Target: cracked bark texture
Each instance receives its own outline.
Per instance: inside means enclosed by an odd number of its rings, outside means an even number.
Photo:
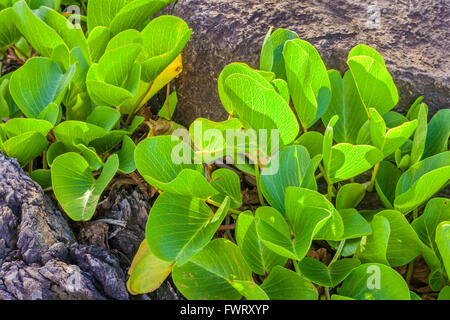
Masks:
[[[63,215],[43,192],[38,184],[31,180],[23,171],[15,159],[11,159],[0,153],[0,300],[45,300],[64,299],[77,300],[94,299],[98,300],[111,299],[178,299],[182,297],[168,280],[153,294],[131,297],[126,290],[127,270],[140,243],[145,237],[145,225],[150,207],[146,196],[131,186],[112,191],[102,203],[99,210],[103,216],[101,220],[82,224],[71,224],[79,229],[78,236],[71,228]]]
[[[450,67],[449,52],[450,39],[448,26],[450,22],[450,2],[445,0],[426,1],[416,0],[380,0],[376,1],[356,0],[264,0],[179,0],[175,5],[169,6],[166,12],[183,18],[194,31],[191,39],[183,53],[184,71],[177,81],[178,105],[175,119],[186,126],[198,117],[206,117],[217,121],[225,120],[227,116],[218,98],[217,79],[222,69],[231,62],[244,62],[253,67],[259,67],[259,55],[264,37],[270,27],[291,29],[299,34],[300,38],[308,41],[317,48],[328,68],[338,69],[342,72],[347,69],[346,58],[351,48],[360,43],[364,43],[377,49],[383,56],[399,90],[400,100],[396,110],[405,113],[418,96],[424,95],[425,101],[430,107],[430,115],[435,113],[440,108],[448,107],[450,102],[449,91],[450,83],[448,72]]]

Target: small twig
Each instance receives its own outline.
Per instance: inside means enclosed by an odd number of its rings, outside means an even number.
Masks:
[[[236,226],[236,224],[234,223],[230,225],[221,225],[218,230],[220,231],[227,230],[234,230]]]

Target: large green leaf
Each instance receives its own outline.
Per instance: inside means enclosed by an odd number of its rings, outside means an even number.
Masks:
[[[266,247],[262,242],[257,232],[255,219],[251,211],[247,211],[240,214],[237,221],[235,233],[237,243],[247,264],[251,267],[252,271],[260,275],[264,275],[270,272],[274,266],[279,265],[283,266],[287,262],[287,258],[278,255]]]
[[[225,81],[225,90],[232,103],[237,116],[241,119],[249,123],[254,130],[259,130],[263,129],[268,130],[268,140],[271,135],[270,130],[278,130],[281,145],[286,145],[292,142],[296,137],[299,130],[299,126],[295,116],[287,102],[273,89],[268,89],[262,86],[253,78],[247,75],[234,73],[227,77]]]
[[[331,87],[326,68],[320,56],[314,47],[307,42],[299,39],[295,39],[286,42],[283,53],[286,69],[287,80],[295,109],[304,128],[308,128],[318,120],[325,112],[331,100]]]
[[[352,208],[356,208],[363,199],[366,193],[366,189],[363,185],[356,183],[349,183],[342,186],[339,190],[336,197],[336,207],[338,210]]]
[[[146,229],[146,237],[153,253],[162,260],[171,261],[177,261],[178,266],[184,264],[203,248],[207,245],[227,215],[230,201],[227,197],[215,214],[205,202],[195,198],[177,195],[166,192],[158,197],[151,210],[149,216]]]
[[[343,283],[341,288],[337,289],[339,294],[348,297],[359,300],[410,300],[410,295],[408,286],[402,277],[396,271],[389,267],[382,264],[374,264],[364,264],[353,270]]]
[[[192,31],[182,19],[174,16],[161,16],[152,20],[142,31],[143,45],[144,49],[138,61],[142,64],[142,81],[149,83],[154,81],[161,72],[172,63],[181,52],[189,40]]]
[[[368,114],[365,109],[360,97],[354,81],[353,76],[350,70],[345,73],[343,79],[337,70],[329,70],[328,74],[331,85],[331,99],[330,104],[326,111],[322,117],[322,121],[326,126],[334,115],[339,115],[339,120],[335,126],[334,139],[339,143],[346,142],[356,144],[359,130],[368,118]]]
[[[444,221],[437,226],[435,240],[441,256],[447,273],[447,276],[450,277],[450,221]]]
[[[371,234],[372,230],[370,226],[366,220],[359,214],[357,210],[353,208],[347,209],[342,209],[338,211],[342,219],[344,227],[344,231],[341,237],[343,239],[354,239]]]
[[[237,209],[237,208],[241,207],[242,203],[241,185],[240,178],[234,171],[228,169],[222,168],[214,171],[211,176],[211,184],[220,194],[212,197],[212,200],[221,203],[226,196],[230,197],[231,202],[229,207]]]
[[[384,120],[378,112],[374,108],[370,108],[369,112],[371,116],[370,123],[370,132],[371,140],[376,147],[382,151],[385,158],[391,154],[404,144],[413,133],[417,126],[417,119],[409,122],[405,122],[399,126],[389,129],[386,133],[386,124]]]
[[[436,113],[428,124],[426,140],[425,149],[423,155],[423,159],[434,155],[448,150],[448,142],[450,135],[450,109],[442,109]]]
[[[437,248],[435,240],[435,236],[437,227],[441,222],[446,221],[450,221],[450,204],[448,198],[432,198],[427,204],[423,214],[412,222],[412,226],[422,241],[424,243],[431,248],[436,252]]]
[[[328,199],[324,196],[316,191],[304,188],[288,187],[285,196],[285,200],[286,216],[295,234],[299,235],[305,232],[304,228],[307,228],[306,233],[313,232],[314,239],[319,240],[341,240],[344,233],[344,225],[341,216]],[[324,215],[331,217],[319,225],[317,221],[322,221]],[[318,215],[309,221],[305,215]],[[310,228],[315,228],[312,232]],[[314,226],[310,224],[315,224]]]
[[[119,122],[121,115],[117,109],[109,107],[104,107],[100,106],[95,108],[89,115],[86,120],[87,123],[91,123],[108,131],[112,130],[117,124]]]
[[[170,136],[158,136],[144,140],[136,147],[135,154],[135,160],[137,168],[139,172],[149,184],[161,190],[183,195],[198,197],[202,199],[206,199],[219,193],[215,188],[213,188],[202,174],[202,166],[199,164],[192,164],[193,151],[190,146],[177,138]]]
[[[295,144],[298,144],[304,146],[308,151],[309,155],[313,158],[320,154],[322,154],[323,150],[323,142],[324,136],[320,133],[316,131],[309,131],[307,132],[302,134],[295,142]]]
[[[333,262],[328,266],[327,266],[318,260],[306,257],[300,261],[298,265],[301,272],[304,276],[313,282],[322,286],[327,287],[335,287],[340,283],[350,274],[352,270],[359,266],[362,263],[357,259],[343,259]]]
[[[40,133],[35,131],[31,131],[11,138],[3,143],[3,149],[6,154],[10,157],[18,159],[19,163],[23,166],[40,155],[48,146],[48,142],[46,138]]]
[[[302,276],[290,270],[276,265],[269,274],[269,275],[261,286],[271,300],[318,300],[318,294],[316,289],[313,284]]]
[[[266,71],[270,71],[274,72],[277,78],[287,80],[286,75],[285,63],[283,55],[283,50],[285,45],[288,40],[298,39],[298,35],[295,32],[281,28],[277,29],[272,34],[272,27],[268,32],[264,40],[261,52],[260,59],[260,69]]]
[[[53,127],[51,123],[45,120],[32,119],[24,118],[15,118],[6,122],[4,126],[4,131],[9,138],[33,131],[41,133],[45,138],[50,131],[51,131]]]
[[[207,245],[204,249],[183,265],[176,264],[172,274],[174,282],[178,289],[186,298],[196,300],[237,300],[243,297],[232,285],[232,281],[252,281],[252,275],[251,270],[246,264],[238,247],[233,243],[224,239],[215,239]]]
[[[376,177],[375,184],[376,190],[382,202],[386,208],[390,209],[394,209],[395,190],[397,183],[402,173],[395,165],[388,161],[384,161],[380,163],[380,164],[377,176]]]
[[[285,196],[286,188],[290,186],[301,187],[317,190],[317,184],[315,180],[315,172],[320,162],[320,158],[310,159],[308,151],[302,146],[294,145],[282,149],[272,157],[266,167],[261,171],[261,189],[264,196],[270,205],[282,213],[285,213]]]
[[[66,90],[75,72],[75,67],[71,67],[66,73],[63,73],[58,65],[49,58],[36,57],[27,61],[25,65],[15,71],[11,77],[10,84],[10,88],[11,94],[14,100],[25,115],[30,118],[38,118],[39,114],[52,102],[59,104],[62,100]]]
[[[119,169],[120,171],[126,174],[130,174],[136,170],[136,165],[134,159],[134,153],[136,146],[133,140],[128,136],[124,136],[122,144],[122,148],[117,152],[117,154],[119,158],[119,164],[120,162]]]
[[[46,57],[52,57],[55,52],[62,54],[61,61],[68,59],[69,55],[69,51],[64,41],[56,31],[35,15],[24,0],[16,2],[13,6],[13,10],[15,18],[14,20],[17,28],[20,32],[37,52]]]
[[[393,109],[398,102],[399,97],[397,89],[385,65],[381,64],[379,58],[374,56],[373,54],[368,55],[367,51],[362,53],[362,55],[350,55],[347,62],[350,68],[362,101],[368,113],[369,108],[374,108],[382,115]]]
[[[55,127],[53,131],[57,140],[63,142],[66,147],[72,150],[74,146],[80,143],[86,145],[84,146],[89,146],[91,142],[106,135],[106,131],[102,128],[93,124],[85,122],[79,121],[64,121]]]
[[[20,39],[20,33],[16,26],[14,18],[14,13],[11,7],[0,11],[0,30],[3,30],[0,34],[0,47],[6,47],[16,42]]]
[[[427,122],[428,108],[424,103],[420,104],[420,105],[417,117],[418,123],[417,129],[414,136],[411,148],[411,154],[410,163],[413,164],[417,163],[421,159],[425,149],[427,133]]]
[[[390,226],[389,220],[382,216],[376,215],[373,219],[370,225],[373,231],[372,235],[363,236],[360,242],[355,254],[355,258],[357,258],[363,263],[370,263],[368,262],[379,263],[389,265],[386,255],[387,250],[391,231]]]
[[[324,155],[324,162],[325,168],[328,168],[327,175],[331,182],[337,182],[349,179],[354,177],[372,168],[374,165],[383,160],[383,153],[374,147],[367,145],[353,145],[346,143],[341,143],[331,147],[331,155],[328,160]]]
[[[54,160],[51,171],[52,177],[52,183],[55,195],[58,201],[67,214],[75,221],[86,221],[91,219],[94,214],[101,195],[116,173],[119,166],[118,156],[114,155],[109,158],[105,164],[100,176],[95,181],[88,163],[82,156],[76,153],[70,152],[59,156]]]
[[[448,183],[450,176],[450,151],[449,151],[432,156],[421,161],[410,167],[407,171],[403,173],[398,182],[396,188],[396,196],[394,204],[396,209],[406,214],[410,212],[426,201]]]

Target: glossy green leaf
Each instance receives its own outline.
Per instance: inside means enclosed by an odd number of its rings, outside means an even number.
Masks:
[[[339,143],[346,142],[356,144],[359,130],[368,119],[368,114],[360,97],[352,74],[350,70],[347,71],[342,78],[339,72],[335,70],[329,70],[328,73],[331,85],[331,99],[330,104],[326,111],[322,117],[322,121],[326,126],[334,115],[339,115],[339,120],[334,127],[334,139]]]
[[[287,258],[278,255],[266,247],[261,240],[257,232],[255,219],[253,215],[249,210],[240,214],[237,220],[235,232],[237,243],[246,262],[251,267],[252,271],[260,275],[264,275],[270,272],[274,266],[279,265],[283,266],[287,262]]]
[[[119,158],[119,169],[122,173],[129,174],[135,171],[136,169],[136,165],[134,159],[134,153],[136,146],[133,141],[129,136],[124,136],[123,142],[122,143],[122,147],[117,153],[117,154]]]
[[[47,121],[43,120],[23,118],[16,118],[10,120],[5,123],[4,128],[4,132],[6,133],[7,137],[11,138],[20,135],[24,133],[33,132],[37,132],[41,133],[45,137],[51,131],[53,127],[51,123]]]
[[[146,236],[152,251],[158,257],[163,260],[170,261],[177,261],[178,266],[184,264],[203,248],[207,245],[225,218],[228,211],[230,201],[227,197],[215,214],[206,203],[198,199],[189,197],[172,194],[166,192],[158,197],[151,210],[149,216],[146,229]]]
[[[88,163],[82,156],[76,153],[70,152],[59,156],[54,160],[51,171],[52,177],[52,183],[55,195],[58,201],[67,214],[75,221],[86,221],[91,219],[94,214],[101,195],[116,173],[119,165],[118,155],[113,155],[108,159],[99,177],[95,181]]]
[[[320,154],[322,154],[323,146],[323,141],[324,137],[321,133],[314,131],[309,131],[307,132],[302,134],[295,142],[295,144],[298,144],[304,146],[307,150],[310,156],[313,158]]]
[[[417,129],[414,135],[411,152],[411,156],[410,163],[413,164],[417,163],[422,157],[425,148],[427,133],[427,119],[428,109],[425,104],[421,104],[417,117],[418,123]]]
[[[42,110],[38,117],[40,119],[45,120],[49,122],[54,126],[61,121],[63,112],[61,106],[58,105],[54,103],[50,103],[47,107]]]
[[[396,186],[396,196],[394,204],[396,209],[406,214],[416,208],[427,200],[447,184],[450,178],[450,151],[447,151],[428,158],[415,164],[402,174]]]
[[[301,187],[317,190],[317,185],[315,179],[315,172],[317,169],[321,158],[310,159],[308,152],[304,146],[295,145],[284,148],[272,157],[266,167],[262,171],[260,180],[262,193],[267,200],[269,204],[282,213],[285,213],[285,196],[286,188],[290,186]]]
[[[373,58],[373,55],[361,55],[357,56],[350,56],[347,62],[354,78],[358,91],[366,109],[374,108],[382,115],[383,115],[395,107],[398,102],[399,98],[397,89],[393,81],[391,76],[385,66],[379,62],[379,58]]]
[[[222,168],[214,171],[211,176],[211,184],[220,194],[212,197],[212,200],[221,203],[227,195],[231,199],[230,207],[233,208],[238,209],[242,204],[241,184],[239,176],[234,171],[227,169]]]
[[[104,129],[108,131],[112,130],[116,125],[120,119],[121,115],[119,111],[113,108],[109,107],[96,107],[91,114],[87,117],[86,122],[93,124]]]
[[[380,163],[380,164],[377,176],[376,175],[375,186],[376,190],[382,202],[386,208],[390,209],[394,209],[395,190],[397,183],[402,173],[395,165],[388,161],[384,161]]]
[[[427,132],[426,140],[425,149],[423,153],[423,159],[434,155],[448,150],[448,142],[450,135],[450,109],[442,109],[437,112],[432,118],[428,125]]]
[[[71,67],[66,73],[63,73],[58,65],[48,58],[36,57],[27,61],[26,64],[14,72],[10,81],[10,90],[13,98],[23,113],[30,118],[37,118],[44,109],[52,102],[59,104],[63,98],[66,90],[75,72],[75,68]]]
[[[362,263],[357,259],[344,259],[338,260],[332,263],[328,266],[317,260],[312,258],[304,257],[298,264],[300,270],[303,275],[311,281],[324,287],[334,287],[343,281],[350,274],[352,270],[359,266]]]
[[[341,288],[338,289],[338,294],[359,300],[410,300],[410,295],[408,286],[402,277],[396,271],[389,267],[382,264],[364,264],[353,270],[343,283]]]
[[[437,227],[435,240],[441,256],[444,265],[447,273],[447,277],[450,277],[450,221],[445,221],[440,223]]]
[[[3,30],[0,34],[0,47],[6,47],[14,43],[20,39],[20,33],[16,26],[14,18],[14,14],[13,9],[10,7],[0,11],[0,30]]]
[[[344,232],[341,238],[344,239],[352,239],[359,238],[363,236],[366,236],[372,233],[372,229],[366,220],[359,214],[357,210],[353,208],[347,209],[342,209],[338,211],[342,219],[344,227]]]
[[[342,186],[339,190],[337,194],[336,201],[336,207],[339,211],[341,209],[356,208],[363,199],[366,193],[366,189],[363,185],[356,183],[350,183]]]
[[[224,239],[216,239],[211,242],[201,251],[197,255],[181,266],[177,263],[174,268],[172,275],[174,282],[178,289],[186,298],[194,300],[238,300],[242,298],[242,294],[237,291],[232,285],[232,281],[252,281],[252,274],[250,269],[246,264],[237,246],[233,243]]]
[[[438,300],[450,300],[450,286],[445,286],[440,292],[438,296]]]
[[[298,274],[290,270],[276,265],[269,274],[269,275],[261,286],[271,300],[318,300],[318,294],[316,289],[312,283]]]
[[[46,189],[52,187],[51,174],[50,170],[46,169],[37,169],[30,173],[30,178],[36,182],[40,185],[42,189]]]
[[[360,242],[355,254],[355,258],[357,258],[363,263],[370,263],[368,262],[379,263],[389,265],[386,255],[390,236],[391,232],[390,224],[388,219],[382,216],[376,215],[373,219],[370,224],[373,231],[371,235],[363,236]]]
[[[39,132],[31,131],[14,137],[10,139],[3,142],[3,150],[9,157],[13,158],[17,158],[18,162],[23,166],[40,155],[48,146],[48,142],[46,138]]]
[[[175,89],[174,90],[174,91],[170,94],[168,99],[161,108],[158,114],[159,117],[167,119],[167,120],[171,120],[175,112],[175,111],[178,101],[177,93]]]
[[[103,128],[97,126],[86,122],[78,121],[64,121],[55,127],[53,131],[57,140],[63,142],[66,147],[70,149],[74,146],[80,143],[88,147],[92,141],[101,137],[105,136],[106,132]]]
[[[87,41],[91,59],[92,62],[95,63],[100,59],[104,52],[111,38],[111,34],[109,29],[101,26],[97,26],[90,32]]]

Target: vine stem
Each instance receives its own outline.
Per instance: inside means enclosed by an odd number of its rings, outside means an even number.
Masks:
[[[372,193],[376,178],[376,177],[378,173],[380,165],[380,163],[377,163],[374,167],[373,171],[372,172],[372,177],[369,186],[367,187],[367,191]]]
[[[331,262],[329,263],[331,264],[338,260],[340,256],[345,245],[346,240],[341,240],[341,242],[340,242],[336,252]]]
[[[207,199],[206,202],[209,204],[219,208],[221,205],[222,204],[211,199]],[[240,215],[238,214],[242,213],[241,211],[229,208],[228,211],[232,214]]]

